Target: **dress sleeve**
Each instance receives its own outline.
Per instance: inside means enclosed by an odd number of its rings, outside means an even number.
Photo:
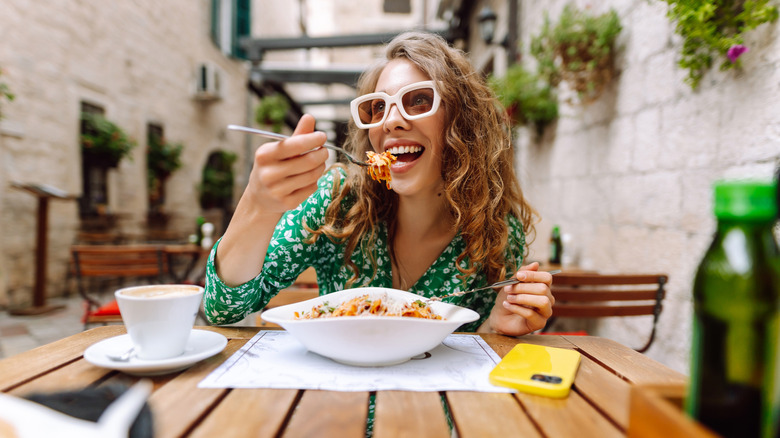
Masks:
[[[218,325],[238,322],[249,314],[260,310],[281,290],[291,285],[302,271],[310,266],[314,266],[318,258],[320,245],[305,243],[310,234],[304,225],[304,220],[309,229],[317,229],[322,225],[326,210],[332,199],[332,190],[335,178],[344,179],[343,172],[331,171],[322,176],[318,182],[318,189],[305,201],[295,209],[285,213],[277,224],[263,264],[262,271],[254,278],[243,284],[233,287],[227,286],[216,273],[215,260],[216,249],[220,242],[216,243],[209,257],[206,272],[206,291],[204,297],[205,313],[210,323]]]

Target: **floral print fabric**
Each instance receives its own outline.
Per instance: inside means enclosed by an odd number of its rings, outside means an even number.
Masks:
[[[217,275],[214,261],[218,241],[214,246],[208,260],[206,274],[205,313],[211,323],[220,325],[238,322],[249,314],[261,310],[273,296],[293,283],[300,273],[311,265],[316,269],[320,295],[343,290],[354,272],[344,263],[344,246],[321,235],[312,245],[305,242],[310,234],[301,223],[305,220],[310,229],[317,229],[322,225],[327,207],[330,203],[334,178],[345,179],[343,171],[329,171],[320,178],[317,191],[297,208],[285,213],[277,225],[260,274],[246,283],[235,287],[228,287]],[[485,286],[486,279],[482,272],[467,278],[465,282],[458,278],[459,272],[455,265],[458,256],[466,246],[459,233],[409,291],[427,297]],[[371,286],[392,288],[392,267],[387,238],[387,225],[383,223],[378,226],[375,245],[368,249],[360,246],[352,253],[352,260],[359,269],[359,278],[351,287]],[[460,327],[458,331],[475,331],[489,315],[495,300],[495,290],[484,291],[445,299],[449,303],[473,309],[482,316],[478,321]],[[510,238],[507,250],[508,260],[514,260],[514,267],[521,266],[525,240],[519,220],[513,216],[508,216]],[[376,262],[376,273],[371,262],[372,257]]]

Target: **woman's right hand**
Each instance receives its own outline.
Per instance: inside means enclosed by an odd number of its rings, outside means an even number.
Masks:
[[[327,150],[321,147],[327,139],[324,132],[314,132],[315,120],[311,115],[305,114],[300,120],[291,138],[276,142],[265,143],[255,151],[254,163],[246,190],[256,209],[264,213],[279,214],[296,207],[316,190],[318,178],[323,174],[328,156]]]
[[[233,286],[242,284],[258,275],[261,271],[266,252],[273,235],[274,228],[284,212],[295,208],[316,191],[318,178],[323,174],[328,154],[327,150],[321,147],[327,141],[324,132],[314,132],[315,119],[310,115],[304,115],[299,122],[292,137],[278,142],[264,143],[255,152],[254,163],[247,185],[226,231],[217,248],[215,265],[219,276],[225,284]]]

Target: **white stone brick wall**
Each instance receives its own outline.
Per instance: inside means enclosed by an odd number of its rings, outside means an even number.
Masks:
[[[656,341],[647,355],[687,374],[691,326],[691,291],[694,272],[713,235],[715,223],[712,213],[711,184],[720,178],[759,177],[769,179],[780,160],[780,24],[764,25],[748,36],[742,71],[721,72],[713,68],[694,92],[684,81],[687,72],[676,66],[681,42],[667,16],[665,3],[655,0],[610,0],[603,2],[573,2],[598,14],[612,7],[619,13],[623,29],[618,39],[617,76],[600,99],[587,107],[561,105],[561,118],[539,139],[523,128],[517,139],[519,168],[525,193],[543,217],[530,256],[543,261],[548,255],[548,237],[553,224],[560,224],[563,233],[571,233],[580,266],[603,271],[626,272],[665,272],[670,278]],[[526,44],[540,30],[546,11],[555,19],[567,1],[559,0],[542,2],[521,0],[521,40],[526,43],[523,58],[532,63]],[[649,332],[648,319],[615,318],[601,322],[593,332],[638,347]]]
[[[36,200],[29,194],[7,188],[11,181],[45,183],[79,196],[82,189],[80,147],[78,141],[80,101],[88,101],[105,107],[106,115],[139,142],[130,160],[124,160],[109,175],[110,210],[126,217],[128,232],[139,228],[146,216],[146,124],[152,122],[163,124],[167,140],[184,143],[183,167],[167,181],[166,211],[175,212],[174,225],[194,231],[195,217],[200,214],[196,188],[208,153],[217,148],[234,151],[244,160],[243,136],[225,134],[226,124],[248,122],[247,64],[224,57],[210,41],[208,0],[139,0],[60,2],[30,2],[23,0],[4,0],[0,20],[0,67],[5,72],[0,78],[16,95],[15,101],[3,105],[4,120],[0,124],[0,294],[0,305],[23,305],[30,300],[33,275]],[[49,220],[48,294],[57,296],[64,291],[69,246],[74,240],[79,225],[77,204],[73,201],[51,201]],[[209,103],[197,102],[192,98],[196,64],[209,61],[222,69],[223,100]],[[238,197],[243,169],[237,168],[239,183],[236,188]]]

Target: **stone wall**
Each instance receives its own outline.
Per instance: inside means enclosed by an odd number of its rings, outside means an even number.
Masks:
[[[14,181],[47,184],[78,196],[82,190],[80,147],[78,142],[80,102],[85,101],[105,107],[105,114],[139,142],[132,155],[109,173],[109,212],[119,215],[128,231],[137,231],[144,224],[147,209],[145,141],[147,122],[163,124],[167,140],[184,143],[183,166],[168,179],[165,211],[173,215],[173,225],[186,233],[194,231],[195,217],[201,214],[196,187],[208,154],[216,148],[235,151],[244,160],[243,137],[225,132],[228,123],[246,123],[248,115],[247,66],[222,54],[209,38],[209,0],[141,0],[58,2],[4,1],[0,23],[0,67],[5,72],[1,78],[16,95],[16,100],[3,106],[4,121],[0,122],[0,279],[0,306],[20,306],[29,301],[33,280],[36,200],[28,194],[8,187]],[[76,201],[52,201],[49,222],[48,293],[54,295],[64,293],[69,245],[74,242],[79,223]],[[209,61],[220,68],[224,99],[202,103],[193,99],[197,64]]]
[[[647,355],[687,374],[691,327],[691,289],[694,272],[715,230],[710,188],[717,179],[749,177],[770,178],[780,161],[780,24],[765,25],[750,33],[746,44],[751,50],[742,57],[743,67],[740,71],[719,72],[716,68],[708,73],[695,92],[683,81],[687,72],[677,66],[681,40],[666,15],[666,4],[656,0],[613,0],[602,2],[573,2],[598,14],[612,7],[619,13],[623,29],[618,39],[617,76],[601,99],[586,107],[561,104],[561,118],[539,138],[526,128],[519,131],[517,155],[524,191],[542,216],[531,258],[546,259],[551,226],[558,224],[570,237],[577,265],[606,272],[665,272],[671,277],[656,340]],[[546,12],[555,18],[567,2],[560,0],[542,2],[523,0],[519,5],[525,63],[534,62],[526,47],[531,37],[539,32]],[[593,332],[633,346],[641,345],[650,328],[650,317],[610,319],[600,323]]]

